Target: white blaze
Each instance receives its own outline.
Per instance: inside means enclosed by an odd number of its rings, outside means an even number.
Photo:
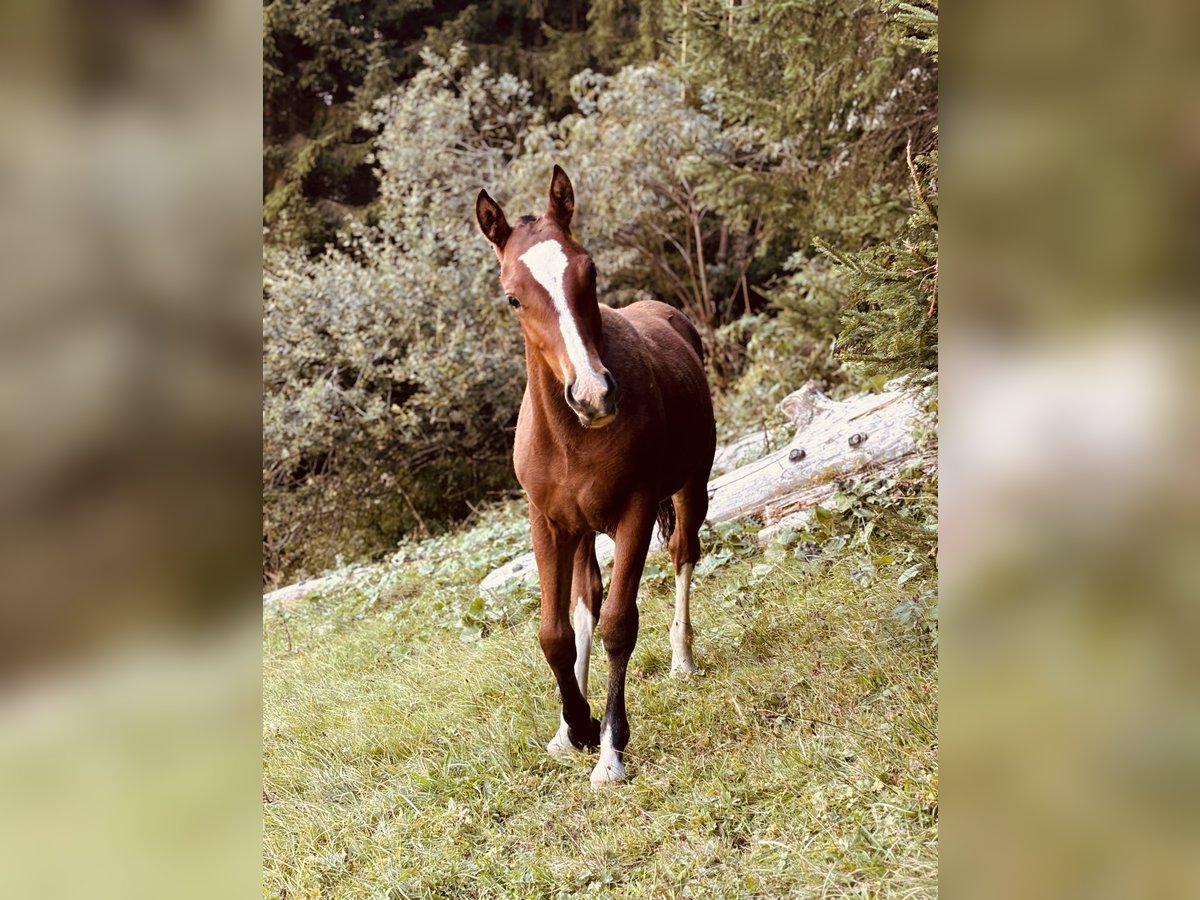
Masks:
[[[519,258],[538,282],[549,293],[558,315],[560,329],[569,358],[575,371],[575,382],[574,393],[577,399],[595,402],[607,391],[607,384],[603,376],[593,369],[576,323],[567,303],[564,286],[564,276],[568,260],[560,244],[554,240],[545,240],[529,248]]]

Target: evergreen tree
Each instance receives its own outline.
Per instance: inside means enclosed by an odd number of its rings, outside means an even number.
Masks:
[[[854,248],[890,236],[903,220],[904,150],[909,139],[922,148],[936,123],[937,61],[922,54],[879,2],[792,0],[663,0],[667,55],[697,100],[714,94],[731,125],[743,129],[745,146],[732,171],[714,174],[708,200],[736,222],[761,222],[759,242],[777,249],[776,269],[796,243],[807,247],[815,233]]]
[[[607,70],[637,42],[637,5],[631,0],[573,0],[551,3],[540,0],[489,0],[473,3],[420,0],[269,0],[264,7],[264,219],[270,244],[302,248],[315,256],[354,221],[369,223],[376,219],[379,182],[369,155],[378,130],[362,126],[375,105],[418,72],[423,48],[446,57],[458,42],[467,45],[472,60],[529,82],[538,98],[557,116],[567,112],[570,76],[586,66]]]
[[[905,228],[895,238],[858,253],[841,253],[818,241],[817,246],[841,265],[853,297],[842,316],[838,355],[843,359],[866,364],[870,373],[892,377],[902,375],[919,376],[937,369],[937,292],[938,279],[937,150],[910,161],[914,210]]]
[[[847,360],[865,364],[871,373],[890,377],[902,375],[920,376],[937,369],[938,208],[937,128],[928,139],[928,149],[914,158],[911,140],[906,149],[906,167],[909,174],[912,212],[904,229],[895,237],[858,253],[838,252],[819,241],[817,247],[842,265],[853,298],[843,313],[839,338],[839,355]],[[905,42],[918,48],[936,63],[938,54],[936,0],[927,7],[892,1],[884,6]]]

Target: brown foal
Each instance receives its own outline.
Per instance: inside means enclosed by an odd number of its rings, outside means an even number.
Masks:
[[[568,176],[555,165],[545,214],[509,224],[500,206],[483,190],[475,201],[478,224],[500,260],[500,281],[524,331],[527,383],[519,415],[514,452],[515,472],[527,495],[541,590],[539,641],[561,691],[562,713],[559,732],[546,748],[551,752],[600,747],[600,758],[591,776],[593,787],[624,779],[623,754],[630,736],[625,701],[626,669],[638,632],[637,592],[655,521],[667,532],[676,575],[676,611],[670,631],[672,674],[693,672],[689,602],[691,573],[700,555],[698,533],[708,510],[707,482],[715,451],[715,425],[698,332],[681,312],[658,301],[642,301],[618,310],[597,303],[595,268],[586,250],[570,235],[575,196]],[[598,621],[609,664],[607,705],[601,723],[592,717],[586,697],[588,664],[594,627]],[[606,599],[593,544],[599,531],[615,538],[614,567]]]

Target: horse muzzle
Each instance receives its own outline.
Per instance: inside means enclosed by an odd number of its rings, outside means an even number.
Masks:
[[[564,392],[567,403],[585,428],[598,429],[609,425],[616,417],[618,409],[617,403],[619,394],[616,383],[609,372],[605,369],[604,374],[605,387],[603,391],[577,396],[574,383],[567,385]]]
[[[615,412],[610,414],[600,416],[589,421],[580,420],[588,429],[599,429],[604,427],[611,423],[616,417]]]

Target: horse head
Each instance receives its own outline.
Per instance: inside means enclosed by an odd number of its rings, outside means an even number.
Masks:
[[[574,191],[566,173],[556,164],[551,178],[547,208],[541,216],[525,216],[510,226],[500,205],[482,189],[476,199],[476,216],[481,230],[492,246],[501,264],[500,280],[510,305],[515,309],[525,337],[528,351],[533,351],[563,388],[564,400],[586,428],[601,428],[613,421],[617,412],[617,384],[601,360],[604,351],[600,312],[596,294],[596,269],[587,251],[573,239],[570,228],[574,210]]]

